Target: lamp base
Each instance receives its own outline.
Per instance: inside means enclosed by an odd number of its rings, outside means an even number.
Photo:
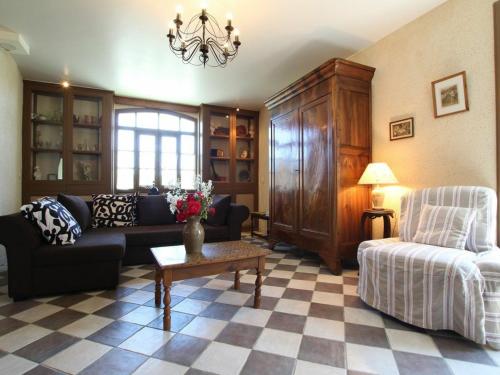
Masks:
[[[384,191],[378,185],[376,188],[372,189],[372,208],[375,209],[383,210],[383,206],[385,195]]]

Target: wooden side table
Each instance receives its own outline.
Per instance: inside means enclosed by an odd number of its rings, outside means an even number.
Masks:
[[[269,235],[269,215],[265,213],[261,212],[251,212],[250,214],[251,228],[251,236],[257,236],[262,238],[267,239]],[[261,234],[256,232],[255,228],[259,228],[259,220],[263,220],[266,221],[266,229],[267,233],[264,235]]]
[[[390,218],[394,218],[394,210],[388,209],[366,209],[363,213],[361,219],[361,225],[360,230],[361,236],[363,240],[367,240],[365,232],[365,225],[366,219],[372,220],[381,217],[383,218],[384,224],[383,238],[387,238],[391,236],[391,223]]]

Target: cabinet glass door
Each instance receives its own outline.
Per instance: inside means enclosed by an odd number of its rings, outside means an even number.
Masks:
[[[256,126],[254,117],[241,115],[237,115],[236,118],[236,166],[236,182],[241,183],[250,183],[255,182],[255,132]]]
[[[72,122],[73,126],[72,155],[72,160],[73,180],[81,182],[84,181],[95,182],[100,180],[101,168],[102,142],[101,138],[102,126],[102,108],[103,102],[101,98],[97,97],[92,97],[74,96]]]
[[[38,92],[32,94],[31,132],[31,152],[32,156],[31,161],[32,179],[36,181],[55,181],[63,179],[63,117],[64,99],[62,94]]]
[[[210,125],[209,145],[210,161],[210,179],[217,183],[228,183],[230,179],[230,118],[229,113],[220,113],[212,112],[209,117]]]

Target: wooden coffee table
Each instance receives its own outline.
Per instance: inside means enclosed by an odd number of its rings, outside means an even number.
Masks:
[[[203,244],[202,254],[187,254],[183,245],[150,248],[156,262],[155,285],[155,304],[158,308],[161,304],[161,283],[163,283],[164,291],[164,309],[163,330],[171,330],[171,318],[170,305],[171,301],[170,290],[173,281],[212,275],[227,272],[235,272],[234,289],[240,289],[240,270],[256,269],[256,276],[254,300],[254,308],[260,308],[262,276],[265,264],[265,257],[271,253],[270,251],[243,241],[230,241],[226,242]]]

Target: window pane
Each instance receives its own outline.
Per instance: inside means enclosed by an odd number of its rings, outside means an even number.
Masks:
[[[135,147],[134,146],[134,131],[128,130],[118,130],[118,147],[117,145],[118,150],[131,151],[133,151]]]
[[[155,153],[153,152],[140,152],[139,163],[139,167],[142,169],[154,169],[155,167]]]
[[[161,144],[162,150],[160,150],[164,153],[168,152],[171,153],[176,153],[177,144],[177,140],[176,137],[162,137]]]
[[[181,170],[189,170],[194,171],[195,169],[195,156],[193,155],[187,155],[183,154],[182,156],[181,154]]]
[[[140,169],[139,172],[139,185],[142,186],[150,186],[154,183],[155,179],[155,170],[153,169]]]
[[[117,169],[117,183],[116,185],[117,189],[122,190],[129,190],[134,188],[134,173],[133,169]]]
[[[156,147],[155,136],[151,135],[140,135],[139,142],[139,147],[140,151],[144,151],[155,152]]]
[[[135,112],[125,112],[123,113],[119,113],[118,116],[118,126],[122,127],[135,127]]]
[[[162,185],[165,186],[174,185],[177,181],[177,171],[175,170],[167,169],[163,169],[162,172]]]
[[[193,132],[194,134],[195,128],[195,122],[196,121],[183,118],[181,118],[180,123],[181,131],[186,132]]]
[[[193,189],[194,185],[194,181],[195,173],[194,171],[183,171],[185,170],[181,171],[181,187],[184,189]]]
[[[138,112],[137,115],[137,128],[157,129],[158,127],[158,113],[156,112]]]
[[[134,168],[134,152],[132,151],[118,151],[117,156],[117,167],[120,168]]]
[[[186,154],[194,154],[195,152],[195,137],[190,135],[182,135],[181,138],[181,153]]]
[[[179,131],[179,117],[173,115],[165,114],[160,114],[159,127],[163,130],[175,131]]]
[[[162,153],[161,158],[161,168],[164,169],[171,169],[176,170],[177,168],[177,154],[169,153]]]

